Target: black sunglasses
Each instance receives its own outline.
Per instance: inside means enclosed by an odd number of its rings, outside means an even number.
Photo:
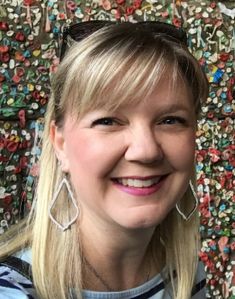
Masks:
[[[77,23],[66,27],[64,27],[61,46],[60,49],[60,60],[62,60],[65,54],[67,48],[68,40],[68,36],[74,40],[78,42],[82,40],[98,30],[104,27],[109,26],[113,26],[122,23],[116,23],[111,21],[93,20],[94,21],[89,21]],[[138,28],[144,28],[150,32],[154,34],[161,34],[164,36],[175,40],[181,44],[187,46],[187,36],[185,31],[181,28],[176,27],[173,25],[158,21],[143,21],[145,22],[131,23]]]

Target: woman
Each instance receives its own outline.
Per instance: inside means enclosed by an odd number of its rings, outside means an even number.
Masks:
[[[2,261],[0,298],[12,298],[9,294],[14,291],[15,298],[115,298],[173,298],[177,299],[204,298],[204,281],[198,269],[198,216],[196,212],[197,200],[193,190],[195,137],[196,123],[201,103],[206,100],[208,89],[207,82],[197,62],[187,49],[185,34],[179,29],[163,23],[151,22],[114,24],[109,22],[94,21],[75,25],[66,31],[62,51],[69,48],[52,81],[52,94],[47,111],[39,180],[35,197],[36,204],[29,217],[20,227],[21,234],[16,237],[19,227],[4,237],[6,246],[1,249]],[[19,272],[19,266],[15,267],[4,262],[4,258],[10,254],[32,264],[34,287],[28,278],[23,278],[25,270]]]

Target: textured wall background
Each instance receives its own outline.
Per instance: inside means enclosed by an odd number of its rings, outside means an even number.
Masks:
[[[210,95],[205,106],[197,134],[197,172],[198,194],[200,198],[201,232],[203,243],[200,256],[205,265],[207,273],[208,298],[235,298],[235,191],[235,169],[234,121],[235,111],[235,77],[234,73],[235,39],[234,25],[235,21],[235,1],[225,1],[191,0],[187,1],[151,0],[98,0],[88,1],[76,0],[72,1],[50,0],[0,0],[0,233],[2,233],[11,225],[18,222],[29,210],[32,204],[33,188],[38,172],[37,161],[40,154],[40,145],[43,128],[43,119],[50,91],[50,74],[54,72],[59,62],[58,51],[62,27],[66,24],[95,19],[103,19],[125,21],[161,20],[184,28],[188,31],[190,49],[205,71],[210,83]]]

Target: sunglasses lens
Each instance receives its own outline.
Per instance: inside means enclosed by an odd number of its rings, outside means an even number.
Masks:
[[[105,21],[99,21],[95,20],[97,21],[83,22],[72,25],[69,29],[69,34],[75,41],[79,41],[87,37],[93,33],[106,26],[114,24],[113,22]]]
[[[154,34],[159,35],[157,34],[162,34],[163,36],[175,39],[184,44],[187,45],[187,37],[186,33],[183,29],[175,27],[174,25],[169,24],[161,22],[155,21],[157,22],[145,21],[147,22],[142,22],[136,23],[143,27],[146,27],[146,30],[150,31]]]

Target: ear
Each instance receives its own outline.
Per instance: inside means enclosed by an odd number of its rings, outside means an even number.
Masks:
[[[67,157],[65,150],[65,142],[63,134],[63,129],[58,127],[55,123],[55,121],[52,121],[50,125],[50,139],[54,149],[56,155],[58,160],[61,164],[61,168],[63,172],[68,172],[69,170],[68,164],[69,165]]]

